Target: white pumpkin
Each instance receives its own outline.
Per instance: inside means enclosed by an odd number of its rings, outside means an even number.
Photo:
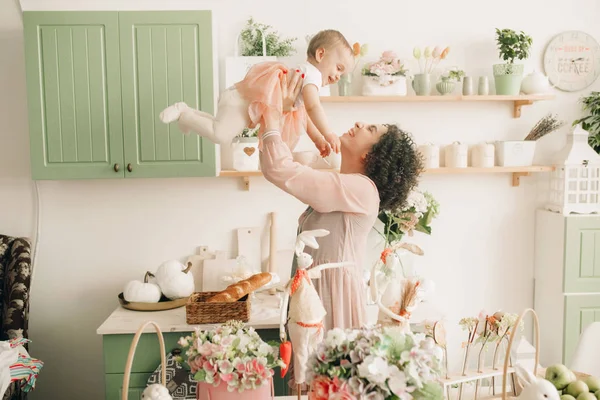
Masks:
[[[147,387],[146,387],[142,394],[141,399],[144,400],[172,400],[172,397],[166,387],[160,384],[153,384]]]
[[[194,293],[195,287],[193,273],[190,271],[192,264],[188,262],[187,269],[183,264],[175,260],[164,262],[155,273],[157,282],[163,294],[168,298],[172,300],[187,297]]]
[[[149,277],[153,277],[153,273],[147,272],[144,278],[144,282],[138,281],[131,281],[127,283],[124,289],[123,294],[124,299],[129,302],[158,303],[162,294],[159,285],[148,282]]]

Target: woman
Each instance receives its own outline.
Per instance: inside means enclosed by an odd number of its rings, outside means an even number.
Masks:
[[[299,219],[299,230],[326,229],[331,234],[319,239],[319,249],[304,249],[313,257],[315,265],[331,262],[354,261],[354,267],[325,270],[314,283],[327,312],[324,323],[325,332],[333,328],[360,328],[366,321],[366,303],[362,269],[368,236],[380,210],[393,210],[402,205],[415,185],[422,168],[422,161],[411,138],[395,125],[371,125],[358,122],[340,138],[342,159],[340,173],[319,171],[293,161],[290,149],[283,143],[280,133],[280,116],[276,112],[265,114],[265,132],[262,137],[261,168],[266,179],[309,206]],[[295,74],[288,83],[285,76],[281,84],[285,102],[290,109],[301,87],[299,74]]]

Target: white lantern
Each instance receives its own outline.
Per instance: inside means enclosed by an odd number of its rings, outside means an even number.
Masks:
[[[567,136],[567,144],[554,158],[554,163],[555,170],[551,173],[550,186],[550,197],[547,209],[564,214],[576,213],[587,214],[600,212],[600,157],[588,143],[588,133],[578,125]]]

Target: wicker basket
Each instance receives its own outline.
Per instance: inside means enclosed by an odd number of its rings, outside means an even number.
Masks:
[[[190,296],[186,304],[186,322],[191,325],[198,324],[210,324],[223,323],[232,320],[238,320],[244,322],[249,322],[251,307],[249,296],[247,295],[235,302],[205,302],[208,299],[219,292],[197,292]]]
[[[160,349],[161,365],[161,370],[160,381],[164,387],[166,383],[166,355],[164,339],[162,333],[158,324],[152,321],[147,321],[139,328],[134,337],[131,344],[126,363],[126,367],[124,372],[121,397],[122,400],[128,400],[129,386],[131,372],[135,351],[140,338],[146,326],[153,325],[158,336]]]

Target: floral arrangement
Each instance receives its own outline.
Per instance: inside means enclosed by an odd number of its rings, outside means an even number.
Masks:
[[[261,23],[255,22],[253,18],[247,20],[246,26],[242,30],[240,34],[242,45],[241,56],[263,56],[263,44],[262,35],[265,34],[266,50],[266,56],[275,56],[282,57],[289,56],[295,53],[293,44],[298,38],[288,38],[282,39],[277,31],[271,31],[272,26]]]
[[[412,237],[415,230],[427,234],[431,234],[431,229],[430,225],[432,221],[439,213],[439,204],[428,191],[422,192],[418,190],[413,190],[409,195],[405,204],[397,210],[392,212],[388,211],[382,211],[378,216],[379,220],[384,224],[383,232],[379,232],[381,236],[385,239],[385,246],[388,247],[389,245],[399,241],[406,235]]]
[[[450,69],[446,74],[442,75],[440,79],[441,79],[442,82],[450,82],[448,81],[456,82],[460,81],[465,75],[464,71],[456,69]]]
[[[243,129],[241,133],[236,136],[236,137],[241,138],[246,138],[257,137],[258,132],[260,128],[260,124],[257,124],[255,128],[249,128],[247,127]]]
[[[405,76],[407,71],[395,52],[391,51],[385,51],[378,61],[366,64],[362,70],[362,75],[372,77],[378,80],[380,85],[385,86],[389,85],[395,82],[399,76]]]
[[[355,60],[355,65],[353,71],[355,70],[357,65],[358,65],[358,61],[368,53],[368,44],[362,44],[362,46],[359,42],[355,42],[352,47]]]
[[[356,330],[342,330],[338,328],[329,331],[326,338],[309,358],[307,371],[310,388],[309,399],[314,400],[337,399],[349,400],[358,399],[404,400],[417,399],[437,400],[443,398],[443,388],[437,380],[440,373],[441,349],[435,345],[433,339],[422,334],[403,333],[398,327],[379,327]]]
[[[420,47],[415,47],[413,50],[413,55],[418,62],[421,73],[424,74],[431,73],[436,66],[443,60],[446,58],[450,50],[449,46],[443,49],[439,45],[432,49],[430,46],[427,46],[422,53]],[[421,60],[425,61],[422,64]]]
[[[468,317],[460,320],[459,324],[462,329],[468,332],[467,342],[463,342],[463,346],[466,350],[463,362],[463,374],[465,373],[468,362],[469,350],[473,344],[480,344],[481,346],[478,357],[478,370],[482,369],[482,355],[487,346],[496,342],[493,361],[493,367],[496,366],[499,348],[503,341],[508,339],[511,329],[518,329],[514,326],[518,318],[518,314],[506,313],[499,311],[489,316],[485,311],[481,311],[477,317]],[[522,321],[518,328],[523,329]]]
[[[245,328],[243,323],[239,321],[230,321],[212,330],[205,331],[197,329],[189,336],[180,338],[178,343],[182,348],[187,359],[181,361],[187,364],[194,375],[194,380],[217,386],[226,383],[228,391],[239,391],[252,390],[270,382],[274,373],[273,368],[277,366],[283,366],[275,347],[263,341],[253,328]]]

